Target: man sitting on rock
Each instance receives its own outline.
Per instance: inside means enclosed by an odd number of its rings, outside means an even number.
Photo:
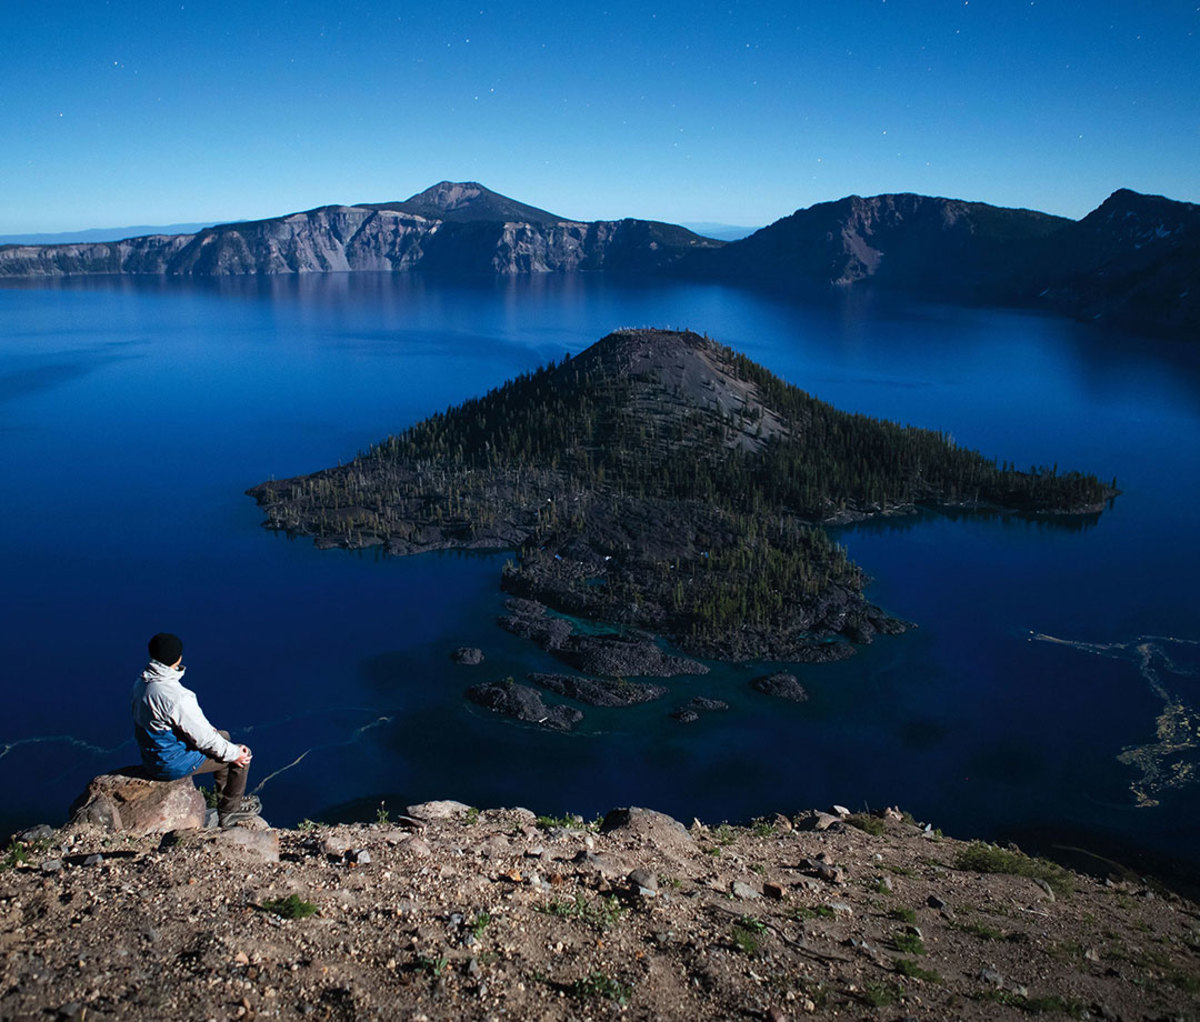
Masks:
[[[134,686],[131,698],[135,735],[147,776],[157,780],[171,780],[213,772],[218,801],[218,818],[221,828],[229,827],[255,817],[261,809],[257,796],[244,796],[251,753],[247,746],[231,743],[228,732],[215,730],[201,710],[195,693],[183,686],[182,641],[171,633],[157,633],[148,642],[150,662]]]

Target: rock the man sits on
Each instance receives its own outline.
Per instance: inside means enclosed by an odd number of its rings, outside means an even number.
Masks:
[[[219,826],[228,827],[254,816],[258,812],[257,797],[244,798],[251,752],[247,746],[230,742],[228,733],[214,728],[200,708],[196,694],[181,684],[185,669],[182,660],[183,642],[171,633],[157,633],[148,642],[150,661],[133,688],[131,699],[135,736],[147,775],[156,780],[171,780],[213,772],[218,801]]]

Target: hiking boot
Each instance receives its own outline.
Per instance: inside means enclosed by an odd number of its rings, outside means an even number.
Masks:
[[[255,795],[244,795],[241,799],[241,803],[239,809],[240,811],[249,812],[257,815],[261,815],[262,805],[259,797]]]
[[[218,815],[218,824],[221,829],[227,829],[252,820],[259,818],[257,813],[241,810],[237,810]]]

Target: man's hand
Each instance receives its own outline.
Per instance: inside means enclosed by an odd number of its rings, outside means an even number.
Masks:
[[[242,754],[232,762],[240,767],[247,767],[252,757],[251,749],[244,745],[239,745]]]

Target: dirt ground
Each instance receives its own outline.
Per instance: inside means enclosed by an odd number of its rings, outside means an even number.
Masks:
[[[816,812],[764,820],[747,827],[683,825],[643,809],[610,815],[603,832],[578,820],[538,820],[526,810],[477,810],[454,803],[430,803],[408,810],[415,819],[348,826],[135,838],[76,827],[10,849],[0,877],[0,1017],[7,1019],[677,1019],[1004,1019],[1009,1018],[1200,1019],[1200,910],[1191,903],[1140,882],[1096,880],[997,849],[948,839],[897,814],[839,820]]]

